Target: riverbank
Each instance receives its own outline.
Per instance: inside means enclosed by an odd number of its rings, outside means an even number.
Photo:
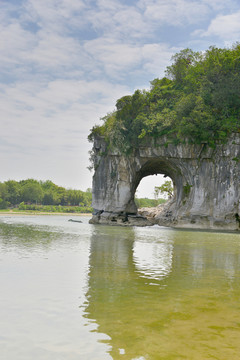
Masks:
[[[18,211],[10,210],[3,210],[5,211],[0,211],[0,216],[3,215],[11,215],[9,216],[16,215],[51,215],[74,216],[91,216],[91,213],[83,213],[65,212],[48,212],[34,211],[28,210],[30,211],[24,210],[26,211],[16,210]]]

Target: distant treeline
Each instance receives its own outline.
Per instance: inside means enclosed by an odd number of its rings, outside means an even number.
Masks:
[[[166,202],[166,200],[164,199],[156,199],[140,198],[135,198],[135,202],[137,206],[137,208],[150,207],[155,207]]]
[[[18,181],[10,180],[0,183],[0,209],[4,209],[10,207],[14,207],[18,206],[23,210],[28,207],[37,207],[37,205],[62,206],[77,206],[83,208],[88,208],[91,212],[91,206],[92,196],[91,189],[87,189],[86,191],[67,189],[64,188],[55,184],[50,180],[44,181],[40,181],[32,179]]]

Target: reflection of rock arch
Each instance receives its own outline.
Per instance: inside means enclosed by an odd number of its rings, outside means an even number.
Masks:
[[[151,284],[159,285],[164,278],[164,275],[159,279],[156,264],[154,269],[156,276],[149,276],[148,272],[149,268],[144,268],[143,256],[140,262],[136,263],[136,255],[134,259],[135,237],[140,238],[133,228],[106,227],[102,226],[95,229],[91,239],[91,243],[89,264],[87,302],[85,310],[85,316],[88,320],[96,322],[97,326],[97,331],[102,334],[106,334],[109,340],[104,340],[111,348],[110,354],[114,360],[124,358],[120,353],[121,348],[128,359],[145,359],[144,356],[148,351],[147,347],[158,340],[158,332],[153,337],[149,331],[148,326],[145,326],[145,321],[151,322],[155,320],[152,316],[152,311],[151,304],[148,308],[148,303],[153,301],[159,310],[158,300],[159,294],[159,286],[151,286]],[[171,268],[171,258],[167,257],[166,262],[170,260],[169,268]],[[159,260],[160,271],[163,263]],[[144,308],[145,315],[141,313]],[[164,274],[167,276],[170,272]]]
[[[160,243],[150,242],[147,247],[145,242],[138,242],[134,244],[133,253],[133,259],[134,263],[139,275],[149,279],[158,280],[164,279],[171,272],[172,264],[172,244],[167,243],[163,242],[159,244]]]
[[[173,358],[177,356],[187,358],[182,344],[189,344],[202,354],[201,358],[208,358],[202,347],[202,342],[194,340],[196,321],[195,317],[187,316],[189,312],[195,311],[197,301],[201,308],[206,305],[204,312],[200,311],[197,320],[202,327],[201,332],[205,337],[204,342],[211,344],[211,327],[216,325],[211,319],[207,310],[213,310],[215,315],[214,297],[221,298],[220,294],[216,289],[220,290],[229,297],[234,288],[239,289],[239,267],[240,261],[238,247],[233,248],[229,251],[229,241],[235,237],[237,242],[238,234],[225,234],[170,230],[165,228],[161,232],[160,236],[157,228],[125,228],[102,226],[96,227],[92,235],[89,263],[87,301],[85,309],[85,316],[87,323],[95,323],[97,332],[107,336],[101,336],[108,345],[110,355],[114,360],[121,359],[158,359],[161,352],[165,353],[167,358]],[[152,262],[148,267],[149,259],[142,254],[142,260],[136,259],[136,246],[139,242],[152,249],[152,244],[156,244],[156,254],[159,254],[159,270],[155,265],[154,256]],[[165,276],[158,276],[161,272],[163,263],[165,267]],[[235,303],[237,312],[238,298],[235,293]],[[185,325],[190,331],[183,331]],[[161,256],[165,257],[165,261],[161,261]],[[201,320],[205,314],[205,323]],[[222,307],[219,311],[222,317]],[[231,308],[227,302],[226,307]],[[190,325],[186,324],[188,320]]]
[[[142,178],[149,175],[158,174],[165,174],[173,180],[174,188],[174,196],[166,206],[157,223],[171,226],[205,228],[218,228],[235,230],[239,229],[240,199],[240,181],[240,137],[236,134],[225,144],[217,145],[215,149],[202,145],[171,145],[165,146],[164,139],[140,147],[131,155],[125,156],[113,151],[108,151],[106,156],[106,144],[102,138],[96,138],[94,144],[94,151],[95,171],[93,179],[93,202],[94,214],[91,222],[98,223],[106,223],[126,225],[131,225],[143,220],[132,216],[138,214],[134,199],[135,192]]]

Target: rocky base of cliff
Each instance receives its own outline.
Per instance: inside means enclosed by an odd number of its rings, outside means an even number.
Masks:
[[[183,228],[208,230],[229,231],[240,231],[240,219],[238,214],[226,214],[224,218],[216,218],[202,214],[203,215],[196,215],[182,216],[184,217],[178,216],[177,218],[173,216],[172,212],[169,208],[169,203],[150,208],[142,208],[138,210],[139,215],[144,216],[147,220],[153,224],[163,226],[179,228]]]
[[[94,215],[92,217],[89,222],[91,224],[99,224],[115,226],[141,226],[139,227],[149,226],[153,225],[153,223],[145,217],[139,214],[136,215],[132,214],[126,214],[107,212],[102,212]]]
[[[155,225],[178,228],[184,228],[200,230],[236,231],[240,231],[240,221],[239,216],[227,215],[223,218],[215,218],[204,215],[190,215],[189,217],[183,216],[175,217],[170,209],[169,203],[168,203],[152,208],[142,208],[138,210],[138,215],[130,214],[107,212],[100,212],[92,216],[89,222],[91,224],[98,224],[116,226],[137,226],[141,227]]]

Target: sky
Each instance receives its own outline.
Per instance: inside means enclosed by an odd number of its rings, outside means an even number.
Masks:
[[[182,49],[187,48],[197,51],[204,51],[210,46],[227,47],[240,40],[240,2],[236,0],[73,0],[0,0],[0,181],[34,178],[40,180],[51,180],[58,185],[68,188],[85,190],[91,186],[93,172],[89,172],[89,151],[92,146],[87,139],[90,129],[96,124],[102,124],[101,118],[115,109],[116,100],[125,95],[131,94],[137,89],[148,89],[150,80],[163,77],[166,67],[171,64],[171,57]],[[143,183],[138,193],[138,197],[151,196],[157,179],[161,183],[160,177],[154,177],[152,182]]]

